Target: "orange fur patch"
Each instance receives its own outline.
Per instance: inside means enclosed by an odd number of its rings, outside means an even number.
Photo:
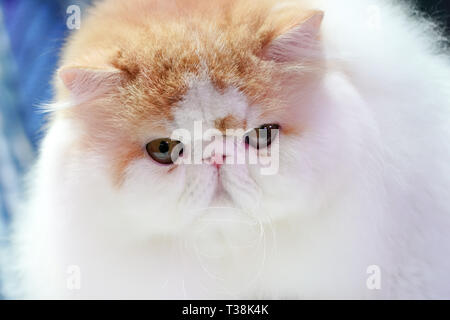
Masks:
[[[216,119],[215,122],[215,128],[219,130],[223,133],[225,133],[227,129],[235,129],[244,128],[245,125],[244,120],[240,120],[236,118],[232,115],[229,115],[221,119]]]

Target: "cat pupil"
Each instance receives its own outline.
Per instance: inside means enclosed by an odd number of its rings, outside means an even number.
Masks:
[[[167,153],[169,150],[169,143],[166,141],[161,141],[159,147],[159,151],[162,153]]]

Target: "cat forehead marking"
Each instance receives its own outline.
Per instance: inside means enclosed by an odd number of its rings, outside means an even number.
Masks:
[[[229,128],[234,128],[243,127],[248,106],[247,100],[244,94],[240,92],[237,88],[229,87],[220,92],[209,79],[196,79],[189,81],[189,87],[185,94],[173,110],[174,126],[178,128],[193,130],[194,122],[201,121],[204,128],[215,128],[223,131]]]

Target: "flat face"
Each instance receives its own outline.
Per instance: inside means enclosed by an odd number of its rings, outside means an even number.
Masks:
[[[231,7],[225,1],[213,9],[203,0],[190,7],[185,4],[170,9],[155,2],[152,9],[142,7],[154,2],[150,1],[145,4],[99,4],[81,30],[69,42],[63,58],[66,69],[60,74],[66,86],[59,88],[60,99],[74,99],[75,107],[59,112],[61,116],[77,123],[82,130],[80,140],[74,148],[80,148],[81,153],[98,155],[115,191],[120,195],[133,194],[133,211],[166,211],[171,213],[220,205],[240,209],[251,215],[268,215],[269,211],[291,210],[289,205],[278,206],[278,202],[290,197],[286,191],[296,184],[295,149],[307,125],[308,101],[311,90],[305,88],[317,85],[320,75],[321,59],[283,57],[284,46],[288,46],[287,52],[292,52],[296,31],[303,37],[310,29],[293,28],[294,35],[279,34],[308,17],[306,11],[288,6],[278,8],[270,1],[254,5],[248,1],[235,1]],[[177,145],[182,148],[173,160],[165,156]],[[279,152],[285,142],[292,149]],[[302,47],[305,42],[299,41],[299,53]],[[101,24],[94,18],[102,16]],[[269,207],[263,208],[266,200]]]

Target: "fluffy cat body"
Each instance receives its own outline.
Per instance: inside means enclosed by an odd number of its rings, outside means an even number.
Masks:
[[[15,220],[12,272],[18,276],[7,287],[11,297],[44,298],[131,298],[178,299],[189,298],[450,298],[450,164],[450,63],[447,54],[439,51],[432,23],[409,17],[406,7],[382,1],[213,1],[109,1],[101,2],[83,22],[81,30],[70,39],[62,57],[63,68],[56,80],[57,94],[48,131],[41,148],[41,155],[30,177],[29,201]],[[164,167],[151,160],[141,148],[151,139],[165,137],[178,128],[192,129],[195,120],[202,120],[204,129],[212,127],[252,129],[266,123],[280,123],[279,170],[276,175],[262,176],[257,165],[224,165],[218,169],[210,164]]]

